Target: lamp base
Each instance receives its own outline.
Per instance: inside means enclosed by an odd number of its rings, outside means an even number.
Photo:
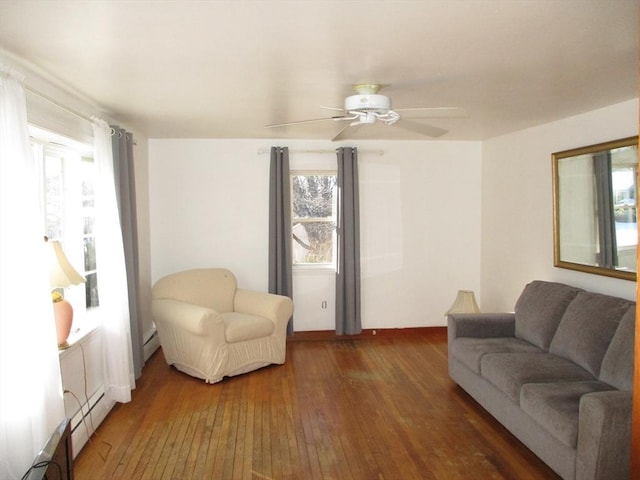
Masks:
[[[64,299],[53,303],[55,320],[56,324],[57,342],[60,350],[69,347],[67,342],[71,329],[73,318],[73,309],[70,303]]]

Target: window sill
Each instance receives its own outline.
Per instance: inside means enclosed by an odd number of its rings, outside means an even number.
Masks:
[[[334,265],[294,265],[292,272],[294,276],[297,275],[335,275],[336,269]]]
[[[59,350],[59,358],[62,359],[70,352],[74,350],[74,346],[81,343],[96,332],[99,328],[100,324],[96,320],[83,319],[82,326],[73,329],[67,341],[68,347]]]

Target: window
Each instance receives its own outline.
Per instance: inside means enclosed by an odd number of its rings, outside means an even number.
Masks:
[[[616,228],[616,234],[618,246],[635,246],[637,243],[637,210],[636,187],[637,169],[636,164],[622,161],[616,162],[614,157],[614,162],[612,168],[612,180],[615,224]]]
[[[335,172],[293,172],[291,176],[292,204],[293,264],[299,266],[303,265],[330,266],[335,265],[336,238],[336,204],[337,178]]]
[[[616,242],[618,248],[631,247],[635,248],[638,243],[638,228],[636,194],[637,189],[636,180],[638,175],[636,150],[628,147],[611,150],[611,179],[613,194],[613,208],[616,232]],[[628,265],[629,269],[636,266]]]
[[[41,174],[42,189],[41,208],[43,213],[44,233],[49,239],[60,241],[66,254],[73,266],[86,277],[83,293],[80,286],[70,289],[65,294],[76,298],[72,302],[77,310],[83,303],[86,310],[99,306],[98,287],[98,278],[95,251],[95,200],[94,189],[95,171],[92,147],[36,129],[32,127],[32,148],[35,160]],[[78,297],[84,297],[84,302]]]

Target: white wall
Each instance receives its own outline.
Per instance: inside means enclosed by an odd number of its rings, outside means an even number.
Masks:
[[[482,287],[483,311],[512,310],[518,296],[525,284],[534,279],[557,281],[604,293],[635,299],[637,283],[553,267],[553,221],[551,153],[622,138],[638,134],[638,101],[634,100],[485,141],[482,147]]]
[[[480,144],[476,142],[389,142],[361,141],[348,144],[358,147],[361,191],[362,308],[363,328],[395,328],[444,324],[444,313],[452,303],[458,289],[480,290]],[[269,155],[264,153],[272,145],[290,146],[292,165],[301,151],[324,149],[329,153],[318,153],[319,161],[335,166],[335,143],[306,141],[190,139],[152,139],[149,143],[149,170],[151,269],[152,282],[173,271],[202,266],[225,266],[234,271],[242,287],[266,290],[267,284],[267,236]],[[334,328],[321,319],[317,326],[302,318],[296,321],[306,330]],[[294,294],[297,314],[320,308],[319,303],[301,306]]]
[[[476,142],[426,142],[378,142],[375,148],[385,149],[385,155],[363,157],[360,167],[363,328],[378,328],[445,325],[444,312],[451,306],[459,289],[475,290],[479,294],[480,266],[478,262],[480,251],[480,144]]]

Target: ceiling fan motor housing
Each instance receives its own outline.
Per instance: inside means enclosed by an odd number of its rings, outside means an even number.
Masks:
[[[383,95],[371,94],[366,94],[364,95],[353,95],[346,98],[344,110],[351,111],[386,113],[391,109],[391,103],[390,98]]]

